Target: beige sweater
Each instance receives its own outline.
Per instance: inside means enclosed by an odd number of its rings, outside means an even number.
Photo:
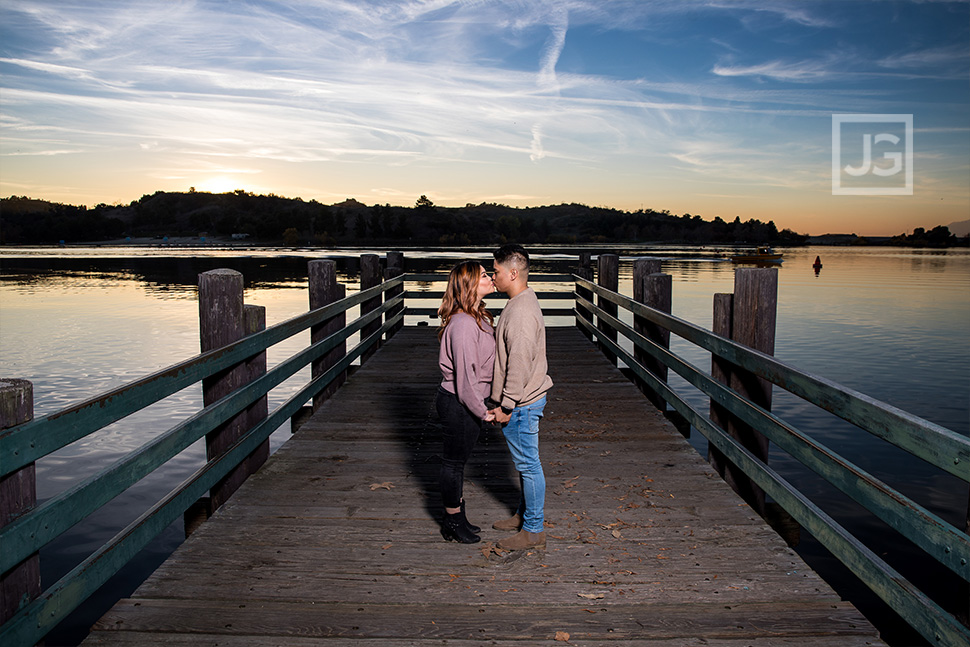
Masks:
[[[554,385],[547,372],[545,325],[537,297],[532,288],[528,288],[508,301],[501,314],[496,331],[496,351],[491,394],[491,398],[507,408],[531,404],[543,396]]]

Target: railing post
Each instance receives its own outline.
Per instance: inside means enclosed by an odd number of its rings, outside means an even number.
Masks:
[[[730,339],[731,335],[733,316],[733,293],[715,293],[713,299],[713,312],[712,333]],[[723,453],[713,445],[708,443],[708,461],[717,472],[737,491],[737,487],[733,485],[737,476],[736,471],[727,460]],[[711,377],[725,386],[730,386],[732,367],[730,363],[712,353]],[[717,426],[725,431],[729,430],[729,422],[730,414],[724,407],[711,400],[709,418]]]
[[[266,327],[266,310],[264,306],[250,305],[244,305],[244,317],[245,331],[247,336],[263,331]],[[265,395],[246,409],[247,420],[245,430],[252,429],[268,417],[268,396]],[[267,437],[247,458],[246,476],[253,474],[263,465],[270,455],[270,443]],[[247,372],[247,383],[255,380],[267,373],[267,356],[265,350],[246,362]]]
[[[614,292],[618,292],[618,256],[614,254],[600,254],[598,258],[597,281],[599,286]],[[601,297],[597,297],[597,306],[606,313],[614,317],[618,316],[618,305]],[[598,318],[598,328],[606,337],[615,342],[618,338],[618,332],[606,323]],[[602,343],[600,348],[612,364],[616,364],[617,356],[608,350]]]
[[[361,265],[360,274],[360,287],[361,291],[380,285],[382,279],[379,256],[375,254],[363,254],[360,258]],[[362,316],[380,307],[382,300],[380,295],[360,303],[360,315]],[[362,328],[360,335],[361,342],[381,328],[382,322],[378,319]],[[361,355],[360,359],[361,365],[375,352],[380,342]]]
[[[346,294],[346,287],[336,281],[336,263],[332,260],[313,260],[308,263],[309,289],[309,306],[312,311],[345,298]],[[346,342],[344,341],[312,363],[311,372],[312,379],[319,377],[342,360],[346,354]],[[311,343],[316,343],[343,329],[346,325],[346,313],[342,312],[321,324],[311,327]],[[346,370],[339,375],[313,399],[313,410],[319,408],[327,399],[333,395],[346,379]]]
[[[385,280],[396,278],[404,273],[404,254],[401,252],[393,252],[389,251],[386,255],[386,267],[384,275]],[[389,289],[385,292],[385,302],[403,293],[405,285],[401,284],[400,286]],[[390,320],[404,309],[403,303],[385,312],[385,321]],[[403,327],[403,320],[387,331],[387,337],[389,339]]]
[[[594,272],[591,266],[591,252],[581,252],[579,256],[579,266],[575,272],[576,275],[589,281],[593,281],[594,277]],[[593,313],[590,311],[577,305],[577,326],[586,337],[592,342],[594,334],[579,323],[579,318],[584,318],[588,323],[593,324]],[[581,297],[593,303],[593,292],[588,288],[577,286],[576,293]]]
[[[726,336],[739,343],[773,356],[777,305],[777,268],[740,268],[735,271],[735,290],[729,314],[724,312],[727,302],[726,295],[715,295],[715,311],[714,332]],[[723,362],[715,359],[712,365],[712,374],[716,379],[725,380],[735,392],[766,410],[771,410],[772,387],[771,383],[735,366],[725,366]],[[735,491],[761,515],[767,516],[764,491],[738,469],[729,463],[714,448],[709,454],[709,459]],[[766,463],[768,459],[768,439],[762,434],[712,404],[711,419],[740,442],[755,456]],[[730,335],[722,334],[729,325]]]
[[[970,624],[970,582],[963,581],[962,585],[963,593],[962,613],[957,614],[958,618],[965,624]],[[970,498],[968,498],[968,506],[964,532],[970,536]]]
[[[0,624],[5,623],[21,609],[41,594],[41,583],[38,553],[34,553],[2,575],[0,579]],[[36,490],[35,463],[30,463],[0,479],[0,527],[4,527],[36,506]],[[33,395],[31,382],[19,379],[0,379],[0,429],[6,429],[30,421],[33,417]]]
[[[661,260],[652,258],[639,258],[633,264],[633,286],[634,300],[667,314],[671,314],[672,298],[672,277],[661,273]],[[669,349],[670,331],[651,322],[645,318],[634,315],[634,330],[665,349]],[[634,358],[662,382],[666,383],[668,378],[668,367],[645,351],[635,346],[634,351]],[[660,411],[666,411],[666,402],[659,394],[651,390],[641,380],[637,380],[637,385]]]
[[[200,333],[202,353],[219,348],[243,338],[246,334],[243,298],[243,275],[231,269],[217,269],[199,274]],[[244,362],[203,380],[203,404],[208,406],[246,384],[249,378],[248,364]],[[246,411],[242,411],[224,424],[206,435],[207,459],[211,461],[227,451],[247,431],[248,415]],[[224,503],[246,478],[246,460],[231,471],[210,490],[209,515]]]

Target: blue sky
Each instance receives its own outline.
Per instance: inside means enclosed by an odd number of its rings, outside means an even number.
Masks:
[[[335,203],[351,196],[363,202],[411,205],[421,193],[443,206],[494,201],[521,207],[574,202],[633,210],[643,207],[702,216],[769,220],[804,233],[893,234],[970,218],[970,2],[926,2],[582,1],[365,2],[43,1],[20,0],[0,5],[0,196],[25,195],[75,204],[126,203],[157,190],[252,191]],[[832,194],[833,114],[913,114],[913,195],[839,196]]]

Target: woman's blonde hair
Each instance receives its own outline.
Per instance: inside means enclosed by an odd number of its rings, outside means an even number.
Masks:
[[[493,325],[493,316],[478,299],[478,285],[481,278],[482,264],[478,261],[463,261],[454,266],[450,272],[446,289],[438,313],[441,323],[437,333],[439,341],[452,317],[461,311],[475,318],[480,329],[485,330],[481,321],[486,319],[489,325]]]

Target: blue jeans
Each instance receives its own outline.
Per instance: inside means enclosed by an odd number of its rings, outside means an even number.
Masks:
[[[539,456],[538,439],[538,424],[543,415],[543,411],[546,404],[546,396],[533,403],[514,409],[508,422],[503,430],[514,464],[520,475],[522,494],[518,512],[523,518],[523,529],[534,533],[543,532],[544,514],[545,480]]]

